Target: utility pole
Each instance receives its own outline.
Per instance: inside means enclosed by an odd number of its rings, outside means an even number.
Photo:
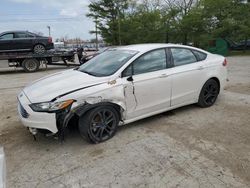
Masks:
[[[121,45],[121,28],[120,17],[120,13],[118,8],[118,27],[119,37],[118,35],[119,39],[119,45]]]
[[[119,45],[121,45],[121,24],[120,20],[121,22],[120,17],[120,5],[118,1],[116,4],[117,11],[118,21],[118,35]]]
[[[47,27],[49,31],[49,37],[51,37],[51,28],[52,27],[48,26]]]
[[[95,28],[96,42],[96,50],[98,51],[99,46],[98,35],[98,20],[96,16],[95,21]]]

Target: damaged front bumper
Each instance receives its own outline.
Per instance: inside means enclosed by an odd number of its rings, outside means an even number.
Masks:
[[[54,113],[47,113],[35,112],[29,107],[30,102],[29,100],[24,93],[21,93],[18,97],[18,112],[20,119],[22,123],[25,127],[29,128],[29,130],[34,130],[30,133],[35,133],[35,130],[38,129],[48,130],[54,134],[58,132],[57,124],[56,119],[56,114]]]

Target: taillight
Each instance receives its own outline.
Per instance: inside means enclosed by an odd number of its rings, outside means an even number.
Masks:
[[[48,43],[52,43],[52,37],[49,37],[48,39]]]
[[[228,62],[227,64],[227,61],[225,57],[223,64],[221,65],[226,66],[227,66]]]

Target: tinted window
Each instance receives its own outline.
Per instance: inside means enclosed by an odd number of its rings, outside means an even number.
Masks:
[[[1,40],[4,40],[13,39],[13,34],[11,33],[9,34],[5,34],[0,37]]]
[[[113,50],[108,50],[98,55],[86,63],[81,66],[80,65],[79,71],[83,72],[96,76],[109,76],[113,74],[123,66],[128,61],[136,54],[138,53],[137,51],[127,50],[111,49]]]
[[[193,52],[199,61],[202,61],[206,59],[207,55],[206,53],[205,55],[205,53],[194,50],[193,51]]]
[[[191,50],[182,48],[172,48],[171,51],[173,56],[174,64],[175,66],[179,66],[192,63],[197,62],[197,60],[195,56],[192,52]]]
[[[148,53],[142,56],[135,61],[133,63],[133,74],[135,75],[150,72],[166,69],[166,54],[165,49],[159,49],[161,50],[156,50]]]
[[[131,64],[123,71],[122,76],[122,77],[126,77],[134,75],[133,74],[132,65]]]
[[[36,36],[34,34],[27,32],[27,37],[30,38],[34,38]]]
[[[25,33],[15,33],[15,38],[27,38],[27,34]]]

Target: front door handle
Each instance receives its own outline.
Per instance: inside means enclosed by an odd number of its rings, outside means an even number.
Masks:
[[[158,77],[160,78],[165,78],[169,76],[170,75],[164,74],[163,74]]]
[[[202,66],[200,66],[196,69],[199,70],[203,70],[205,68]]]

